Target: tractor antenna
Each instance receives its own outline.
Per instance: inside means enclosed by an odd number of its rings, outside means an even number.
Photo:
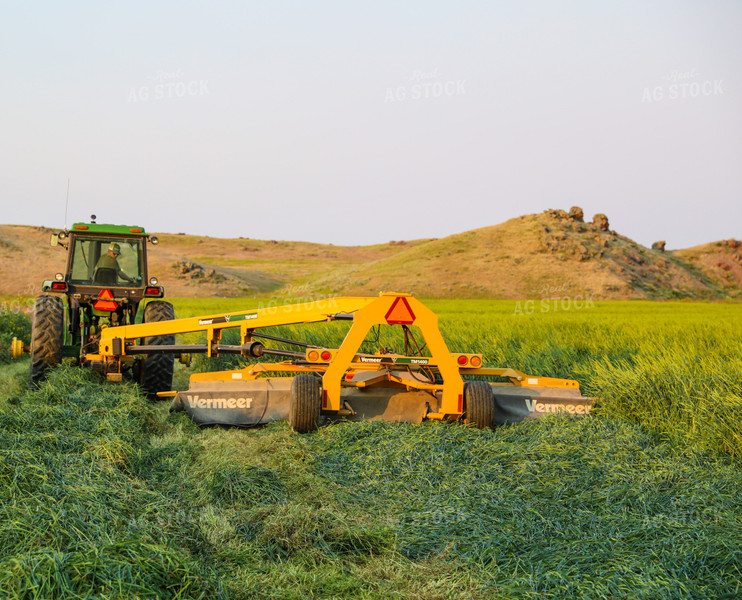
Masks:
[[[65,208],[64,229],[67,230],[67,216],[68,210],[69,196],[70,182],[70,178],[68,177],[67,191]]]

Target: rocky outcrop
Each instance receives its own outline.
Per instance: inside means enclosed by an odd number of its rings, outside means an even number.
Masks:
[[[216,282],[220,282],[226,280],[225,276],[217,272],[212,268],[206,269],[198,263],[184,259],[181,259],[173,265],[175,269],[178,277],[184,279],[198,280],[202,279],[209,280]]]
[[[599,230],[604,231],[609,231],[610,229],[608,217],[602,213],[598,213],[593,216],[592,222]]]
[[[570,208],[569,214],[569,218],[576,221],[583,222],[584,214],[582,208],[577,206],[574,206]]]

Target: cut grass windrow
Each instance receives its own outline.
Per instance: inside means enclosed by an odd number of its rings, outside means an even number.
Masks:
[[[41,389],[26,392],[27,360],[0,369],[0,598],[155,598],[402,598],[653,599],[742,598],[742,484],[740,431],[742,310],[736,305],[598,303],[594,309],[557,314],[519,315],[511,303],[435,302],[443,331],[452,351],[481,351],[489,365],[510,366],[539,375],[576,378],[585,393],[600,399],[594,417],[575,420],[554,416],[486,432],[452,424],[342,423],[302,437],[280,422],[258,430],[199,429],[182,414],[168,415],[166,404],[149,404],[132,384],[106,384],[92,371],[68,367],[56,368]],[[343,328],[311,326],[306,337],[289,327],[275,333],[326,346],[339,344]],[[180,316],[203,313],[195,302],[177,309]],[[379,341],[392,347],[399,342],[382,330]]]
[[[133,386],[104,384],[90,371],[62,367],[38,390],[21,396],[0,413],[0,595],[5,598],[611,598],[734,598],[742,594],[741,472],[732,461],[656,437],[639,426],[608,417],[573,420],[556,417],[485,432],[453,424],[402,425],[371,422],[337,424],[302,437],[280,423],[254,430],[197,429],[184,415],[167,415],[164,405],[149,405]]]

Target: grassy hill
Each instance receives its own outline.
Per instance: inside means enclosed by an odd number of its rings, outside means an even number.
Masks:
[[[684,250],[666,252],[649,249],[613,231],[569,217],[565,211],[550,210],[540,214],[527,215],[499,224],[438,239],[422,239],[367,246],[341,246],[276,240],[224,239],[178,234],[158,234],[161,244],[150,248],[151,273],[158,276],[170,296],[210,297],[268,295],[295,299],[325,294],[373,295],[381,291],[409,291],[428,298],[546,298],[581,295],[598,299],[711,299],[738,298],[742,293],[742,249],[735,239]],[[7,225],[0,227],[0,295],[35,295],[41,282],[64,268],[64,251],[48,247],[49,229]]]

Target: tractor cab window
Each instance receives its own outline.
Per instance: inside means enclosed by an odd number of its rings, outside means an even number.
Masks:
[[[73,243],[70,282],[82,285],[136,287],[142,285],[144,276],[142,246],[142,239],[134,239],[86,237],[78,236]]]

